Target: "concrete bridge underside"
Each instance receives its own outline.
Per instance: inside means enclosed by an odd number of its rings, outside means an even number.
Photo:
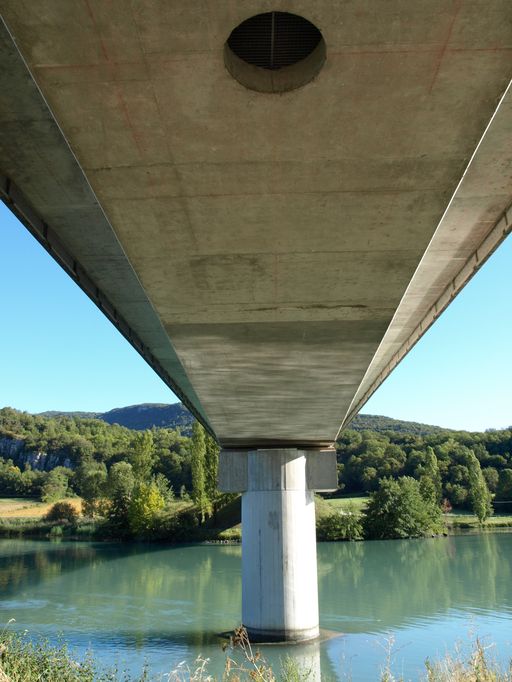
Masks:
[[[262,493],[270,486],[282,491],[277,507],[285,524],[289,485],[309,491],[307,451],[331,446],[338,431],[353,416],[511,229],[512,115],[508,85],[512,70],[512,3],[508,0],[455,0],[360,2],[268,0],[150,0],[146,2],[87,0],[1,1],[0,37],[0,196],[228,451],[282,448],[281,478],[239,489]],[[224,68],[224,45],[233,28],[252,15],[272,10],[299,14],[314,23],[325,39],[326,61],[316,78],[302,88],[277,94],[248,90]],[[251,456],[237,465],[259,471]]]

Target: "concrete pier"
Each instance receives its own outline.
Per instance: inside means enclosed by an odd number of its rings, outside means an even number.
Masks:
[[[336,469],[334,452],[321,453],[289,449],[276,449],[245,452],[224,452],[221,458],[220,485],[222,489],[232,491],[237,488],[242,493],[242,621],[252,641],[303,641],[316,638],[319,632],[314,489],[332,489],[336,487]]]

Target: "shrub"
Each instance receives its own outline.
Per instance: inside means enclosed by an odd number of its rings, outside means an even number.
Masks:
[[[170,515],[166,517],[163,523],[162,531],[166,538],[178,542],[184,542],[189,541],[194,538],[197,533],[199,522],[197,511],[193,508],[188,508]]]
[[[57,526],[53,526],[50,530],[49,536],[53,539],[57,539],[61,538],[64,534],[64,530],[62,526],[60,525],[55,525]]]
[[[441,509],[442,513],[450,513],[452,510],[452,506],[448,498],[443,498],[441,505]]]
[[[329,515],[320,517],[317,521],[316,525],[317,535],[317,540],[324,541],[355,540],[359,540],[363,538],[363,532],[361,518],[354,510],[349,509],[337,511]]]
[[[44,519],[51,522],[56,521],[66,521],[73,525],[77,522],[79,515],[74,506],[68,502],[61,501],[54,504],[49,510],[45,516]]]

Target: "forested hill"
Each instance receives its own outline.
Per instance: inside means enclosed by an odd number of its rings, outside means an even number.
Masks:
[[[44,483],[59,478],[59,484],[83,495],[86,483],[79,480],[82,474],[106,479],[113,465],[124,462],[136,468],[141,444],[146,443],[153,474],[163,476],[176,492],[191,487],[191,434],[166,425],[190,420],[189,412],[179,405],[139,405],[111,411],[101,419],[62,415],[52,417],[28,414],[9,408],[0,409],[0,494],[20,497],[41,495]],[[337,454],[340,489],[348,493],[372,492],[377,490],[383,478],[411,476],[420,481],[428,462],[435,455],[441,478],[443,496],[453,505],[470,507],[472,472],[480,467],[488,488],[499,501],[512,500],[512,429],[490,430],[485,433],[453,431],[380,417],[361,415],[337,439]]]
[[[385,416],[375,415],[359,414],[353,419],[347,428],[357,431],[363,431],[368,430],[378,432],[383,432],[392,431],[396,433],[406,433],[418,435],[433,435],[448,432],[452,430],[441,427],[420,423],[394,419]]]
[[[147,403],[113,409],[104,413],[49,411],[41,413],[37,416],[53,418],[60,417],[80,418],[84,419],[91,418],[96,418],[111,424],[117,424],[133,430],[145,430],[154,427],[175,429],[179,427],[182,433],[189,433],[193,422],[193,418],[190,412],[181,403],[169,404]]]
[[[104,413],[47,411],[38,416],[54,418],[59,417],[95,418],[100,419],[110,424],[118,424],[133,430],[145,430],[153,427],[174,429],[179,427],[182,433],[189,433],[193,422],[193,418],[189,411],[180,403],[170,404],[147,403],[113,409]],[[434,435],[451,430],[440,427],[414,422],[393,419],[385,416],[360,414],[353,419],[348,428],[357,431],[369,430],[382,433],[389,431],[419,435]]]
[[[143,404],[113,409],[103,414],[99,415],[99,418],[108,423],[112,424],[116,423],[122,426],[135,430],[145,430],[153,427],[164,428],[180,428],[182,432],[189,431],[192,425],[193,418],[190,412],[180,403],[173,404]]]

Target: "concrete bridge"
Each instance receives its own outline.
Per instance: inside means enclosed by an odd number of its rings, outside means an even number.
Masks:
[[[336,487],[333,445],[336,436],[509,232],[511,227],[512,95],[507,89],[512,70],[512,3],[508,0],[389,0],[384,3],[287,0],[187,0],[105,1],[99,0],[2,0],[0,34],[0,197],[224,447],[220,480],[225,489],[243,491],[243,620],[254,638],[305,639],[318,635],[313,490]]]

